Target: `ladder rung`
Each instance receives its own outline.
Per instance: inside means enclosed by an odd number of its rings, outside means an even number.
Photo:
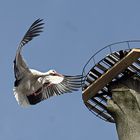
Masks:
[[[133,73],[135,72],[135,69],[131,67],[129,67],[125,70],[128,71],[130,74],[130,72]]]
[[[90,80],[92,79],[88,77],[87,76],[86,81],[91,84],[94,80]]]
[[[112,55],[118,59],[120,59],[120,54],[117,52],[115,52],[110,55]]]
[[[115,56],[110,55],[107,57],[116,63],[117,62],[119,61],[114,57]]]
[[[129,68],[132,68],[136,71],[140,72],[140,69],[134,65],[133,64],[129,66],[131,67]]]
[[[89,76],[96,80],[97,78],[94,74],[93,75],[91,71],[89,74]]]
[[[100,72],[93,68],[90,70],[90,71],[99,77],[102,75]]]
[[[90,99],[92,100],[95,104],[98,104],[95,106],[99,106],[103,109],[106,110],[108,108],[106,106],[99,101],[98,100],[97,101],[94,97]]]
[[[106,58],[102,59],[108,64],[111,66],[113,66],[115,64],[113,63]]]
[[[97,67],[103,71],[106,72],[107,70],[108,69],[104,67],[104,66],[99,63],[95,65],[97,66],[95,67]]]

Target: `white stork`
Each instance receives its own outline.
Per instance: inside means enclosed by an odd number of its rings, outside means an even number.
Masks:
[[[33,39],[35,37],[40,35],[40,32],[42,32],[44,22],[43,24],[42,20],[43,21],[42,19],[37,19],[30,27],[23,38],[19,45],[18,50],[17,48],[16,55],[14,61],[14,72],[15,76],[14,89],[13,89],[15,97],[19,105],[23,106],[24,107],[30,105],[34,105],[52,96],[54,96],[69,92],[76,91],[81,87],[81,83],[82,77],[81,75],[74,76],[70,76],[64,75],[58,73],[54,70],[50,70],[47,72],[41,72],[33,69],[29,69],[24,60],[21,54],[21,49],[22,51],[23,46]]]

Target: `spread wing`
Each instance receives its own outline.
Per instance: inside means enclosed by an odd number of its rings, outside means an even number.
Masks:
[[[60,95],[66,93],[70,93],[74,91],[77,91],[81,86],[82,81],[82,77],[81,75],[73,76],[68,76],[64,75],[63,79],[62,77],[57,77],[57,81],[52,82],[50,83],[46,83],[35,92],[36,93],[28,96],[27,96],[29,103],[33,105],[34,104],[36,104],[42,101],[43,100],[50,98],[50,97]],[[55,80],[56,76],[54,79]]]
[[[62,82],[55,84],[51,84],[50,86],[46,86],[44,89],[45,96],[44,94],[45,99],[50,97],[53,96],[60,95],[66,93],[70,93],[74,91],[77,91],[81,86],[82,77],[81,75],[73,76],[66,76],[66,74],[63,78],[63,80],[59,80]]]
[[[21,54],[21,50],[23,46],[33,39],[35,37],[40,35],[40,32],[42,32],[43,26],[41,25],[45,24],[41,22],[44,20],[40,19],[37,19],[30,27],[26,33],[21,41],[17,50],[14,62],[14,72],[16,80],[15,82],[15,86],[19,86],[18,85],[20,81],[24,75],[25,73],[30,72],[30,71]]]

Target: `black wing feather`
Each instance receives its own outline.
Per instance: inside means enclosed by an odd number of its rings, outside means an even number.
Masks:
[[[83,77],[81,75],[73,76],[68,76],[64,75],[64,80],[60,83],[58,84],[54,84],[50,86],[45,87],[44,90],[45,96],[44,96],[46,99],[51,97],[51,96],[64,94],[65,93],[70,93],[74,91],[77,91],[81,86],[81,82]]]
[[[42,31],[44,23],[40,23],[44,20],[42,19],[37,19],[30,27],[24,36],[20,44],[20,47],[24,46],[26,44],[34,38],[34,37],[39,36]]]

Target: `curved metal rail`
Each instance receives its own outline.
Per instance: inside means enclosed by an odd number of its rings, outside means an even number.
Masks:
[[[110,54],[114,52],[114,50],[117,51],[122,50],[122,49],[123,48],[113,48],[116,46],[114,45],[126,44],[126,49],[123,49],[123,50],[128,50],[134,48],[138,48],[140,47],[136,47],[131,44],[136,43],[140,43],[140,40],[126,40],[128,41],[123,41],[112,43],[106,46],[99,50],[92,56],[90,58],[87,62],[83,68],[82,74],[84,78],[85,76],[86,78],[87,73],[86,72],[86,68],[90,61],[93,60],[93,65],[95,65],[97,63],[95,59],[95,55],[96,57],[99,53],[108,48],[109,49],[108,54]]]
[[[140,40],[132,40],[128,41],[124,41],[110,44],[98,51],[90,58],[86,64],[83,69],[82,75],[84,76],[84,83],[82,83],[83,99],[85,104],[90,111],[98,117],[106,121],[114,123],[114,120],[107,110],[107,100],[111,98],[111,94],[108,87],[110,82],[113,82],[125,77],[129,76],[132,74],[137,73],[140,77],[140,60],[138,59],[140,56],[140,50],[138,49],[132,49],[135,48],[139,48],[140,44]],[[98,61],[95,60],[95,56],[96,56],[105,49],[108,49],[108,55],[104,54],[104,58],[102,55],[102,59]],[[110,73],[112,77],[109,80],[108,76],[110,77]],[[90,64],[90,68],[89,66],[88,69],[86,69],[89,64]],[[118,48],[115,48],[116,44]],[[122,48],[121,44],[122,46],[123,44],[123,50]],[[134,58],[135,59],[130,59],[130,58]],[[127,60],[127,65],[126,62],[126,58]],[[103,81],[106,80],[106,82]]]

